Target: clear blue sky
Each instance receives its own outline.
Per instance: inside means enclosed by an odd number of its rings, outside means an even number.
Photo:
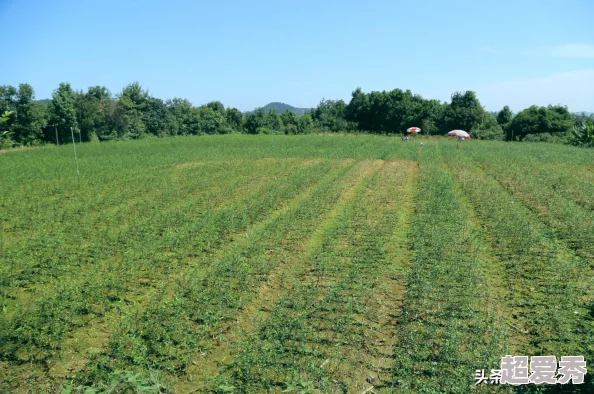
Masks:
[[[215,99],[244,111],[276,100],[300,107],[315,107],[322,98],[350,100],[351,93],[358,85],[366,92],[376,90],[409,89],[426,97],[447,101],[453,91],[475,90],[487,110],[498,110],[507,103],[515,112],[530,105],[565,104],[573,111],[594,110],[594,0],[448,0],[420,1],[382,0],[218,1],[88,0],[0,0],[0,32],[2,51],[0,66],[0,84],[31,83],[39,99],[48,98],[60,82],[68,81],[76,90],[102,84],[116,94],[129,82],[138,81],[153,95],[161,98],[184,97],[199,105]]]

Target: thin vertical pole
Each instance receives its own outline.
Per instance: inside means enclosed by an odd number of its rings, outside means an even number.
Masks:
[[[75,145],[74,135],[72,126],[71,128],[72,142],[73,142],[74,154],[76,165],[77,177],[80,177],[79,172],[78,162],[77,157]]]
[[[54,124],[55,128],[56,140],[56,144],[59,145],[58,135],[57,128],[57,124]]]

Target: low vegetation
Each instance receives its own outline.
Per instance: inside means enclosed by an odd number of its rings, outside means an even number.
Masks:
[[[3,197],[0,203],[0,391],[64,393],[153,392],[300,392],[304,393],[381,392],[552,392],[551,387],[474,385],[475,370],[497,368],[503,355],[584,355],[589,367],[594,363],[594,253],[593,157],[588,150],[568,146],[487,141],[458,142],[444,138],[414,136],[407,142],[384,136],[214,136],[77,144],[80,173],[77,177],[71,145],[9,152],[1,155]],[[594,389],[590,372],[583,386],[557,386],[565,392],[589,392]]]

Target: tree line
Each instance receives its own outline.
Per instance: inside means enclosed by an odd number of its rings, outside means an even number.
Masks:
[[[506,106],[496,114],[485,111],[474,91],[457,92],[452,95],[449,103],[425,98],[408,90],[376,91],[365,93],[359,88],[353,91],[349,104],[342,100],[322,100],[317,107],[301,116],[287,110],[281,114],[261,108],[245,114],[235,108],[227,108],[218,100],[196,107],[187,99],[175,98],[164,101],[151,95],[137,81],[124,87],[120,93],[113,95],[107,88],[100,86],[89,87],[86,91],[74,91],[69,83],[61,83],[46,103],[35,100],[34,88],[26,83],[17,86],[0,86],[0,149],[19,145],[39,145],[49,143],[64,143],[70,140],[73,130],[81,141],[90,142],[172,136],[239,133],[254,134],[303,134],[323,132],[362,132],[382,134],[404,134],[409,127],[420,127],[426,135],[442,135],[453,129],[461,129],[469,132],[474,138],[482,139],[565,142],[580,145],[594,146],[594,121],[592,116],[571,114],[566,106],[532,106],[516,114]]]

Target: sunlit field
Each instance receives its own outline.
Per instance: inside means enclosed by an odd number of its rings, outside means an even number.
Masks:
[[[150,387],[159,392],[186,393],[195,392],[393,393],[546,392],[594,392],[591,375],[594,370],[594,154],[589,150],[554,144],[469,141],[414,136],[406,142],[395,136],[258,136],[232,135],[172,138],[76,145],[81,177],[77,177],[72,145],[0,153],[0,304],[0,392],[83,392],[88,385],[98,390]],[[504,355],[585,356],[589,372],[584,385],[474,386],[476,369],[498,369]]]

